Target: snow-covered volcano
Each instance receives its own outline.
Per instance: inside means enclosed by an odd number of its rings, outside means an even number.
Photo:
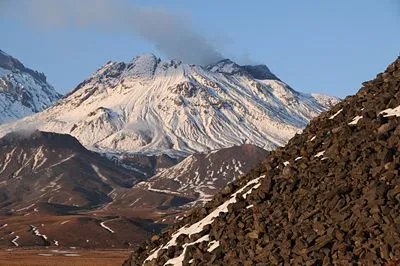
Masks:
[[[241,66],[227,59],[206,67],[185,64],[177,60],[164,61],[151,54],[136,56],[131,62],[108,62],[54,106],[40,113],[1,127],[0,134],[27,126],[46,131],[72,134],[86,147],[97,150],[111,150],[121,152],[130,152],[186,154],[228,147],[245,143],[254,144],[269,150],[284,144],[296,133],[302,130],[309,120],[338,101],[336,97],[310,95],[297,92],[281,81],[264,65],[252,66]]]
[[[56,92],[52,86],[47,83],[46,78],[44,74],[25,67],[21,62],[11,56],[0,50],[0,124],[13,120],[15,120],[41,111],[48,107],[62,96]]]

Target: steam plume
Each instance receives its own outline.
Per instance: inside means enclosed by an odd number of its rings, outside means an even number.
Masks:
[[[133,31],[143,38],[154,44],[156,48],[170,58],[176,58],[188,63],[204,65],[210,64],[222,59],[222,55],[214,49],[207,39],[195,32],[192,28],[187,18],[181,15],[177,15],[162,7],[146,7],[123,0],[70,0],[66,1],[60,0],[22,0],[18,1],[10,0],[0,0],[1,5],[0,8],[8,12],[0,12],[1,15],[8,15],[30,24],[35,24],[40,27],[54,28],[67,27],[73,27],[88,28],[105,31],[116,31],[120,30]]]

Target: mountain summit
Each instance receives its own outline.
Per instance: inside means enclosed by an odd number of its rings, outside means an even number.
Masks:
[[[0,124],[9,121],[19,119],[28,115],[39,112],[50,106],[62,96],[56,92],[52,86],[47,83],[46,78],[44,74],[25,67],[20,61],[0,50]]]
[[[126,152],[131,151],[155,154],[163,152],[184,155],[248,143],[257,145],[269,150],[285,144],[294,134],[301,131],[309,120],[338,101],[335,97],[321,96],[317,97],[297,92],[281,81],[265,66],[241,66],[227,59],[206,67],[184,64],[178,60],[163,61],[152,54],[136,56],[131,62],[108,62],[55,105],[44,112],[6,126],[0,129],[3,134],[16,128],[32,125],[44,131],[72,134],[86,147],[97,150]]]

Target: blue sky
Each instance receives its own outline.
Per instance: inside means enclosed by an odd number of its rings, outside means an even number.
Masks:
[[[361,82],[372,78],[400,54],[400,5],[398,0],[338,0],[334,1],[304,0],[216,1],[205,0],[201,1],[135,1],[136,6],[165,9],[181,18],[183,22],[205,38],[222,55],[242,63],[264,63],[283,80],[297,90],[305,92],[321,92],[342,97],[356,92],[360,87]],[[27,66],[45,73],[51,83],[62,93],[68,92],[108,60],[129,61],[137,54],[151,52],[163,58],[169,57],[157,48],[155,44],[143,38],[133,30],[118,27],[105,29],[91,25],[85,26],[73,24],[52,27],[40,25],[12,14],[19,13],[19,6],[11,5],[6,8],[0,5],[0,27],[2,34],[0,49],[18,58]],[[93,7],[83,11],[88,14],[96,8]]]

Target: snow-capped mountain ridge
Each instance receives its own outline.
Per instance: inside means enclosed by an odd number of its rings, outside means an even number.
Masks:
[[[87,147],[92,149],[111,150],[121,152],[140,152],[156,154],[162,152],[173,154],[188,154],[249,143],[261,146],[269,150],[283,144],[297,132],[301,130],[311,118],[330,107],[311,95],[296,92],[273,75],[266,66],[240,66],[228,59],[207,67],[185,64],[177,60],[164,61],[151,54],[136,56],[131,62],[108,62],[52,107],[41,113],[0,128],[0,135],[24,125],[35,125],[41,130],[72,134]],[[256,80],[254,76],[266,78]],[[333,96],[331,101],[338,101]]]
[[[15,120],[41,111],[48,107],[62,96],[56,92],[52,86],[47,83],[46,78],[44,74],[28,68],[24,66],[21,62],[11,56],[0,50],[0,124],[11,120]]]
[[[25,67],[21,62],[9,55],[4,52],[5,51],[0,50],[0,68],[2,68],[8,70],[13,71],[17,70],[26,72],[33,76],[35,78],[43,82],[46,82],[46,76],[42,73]]]

